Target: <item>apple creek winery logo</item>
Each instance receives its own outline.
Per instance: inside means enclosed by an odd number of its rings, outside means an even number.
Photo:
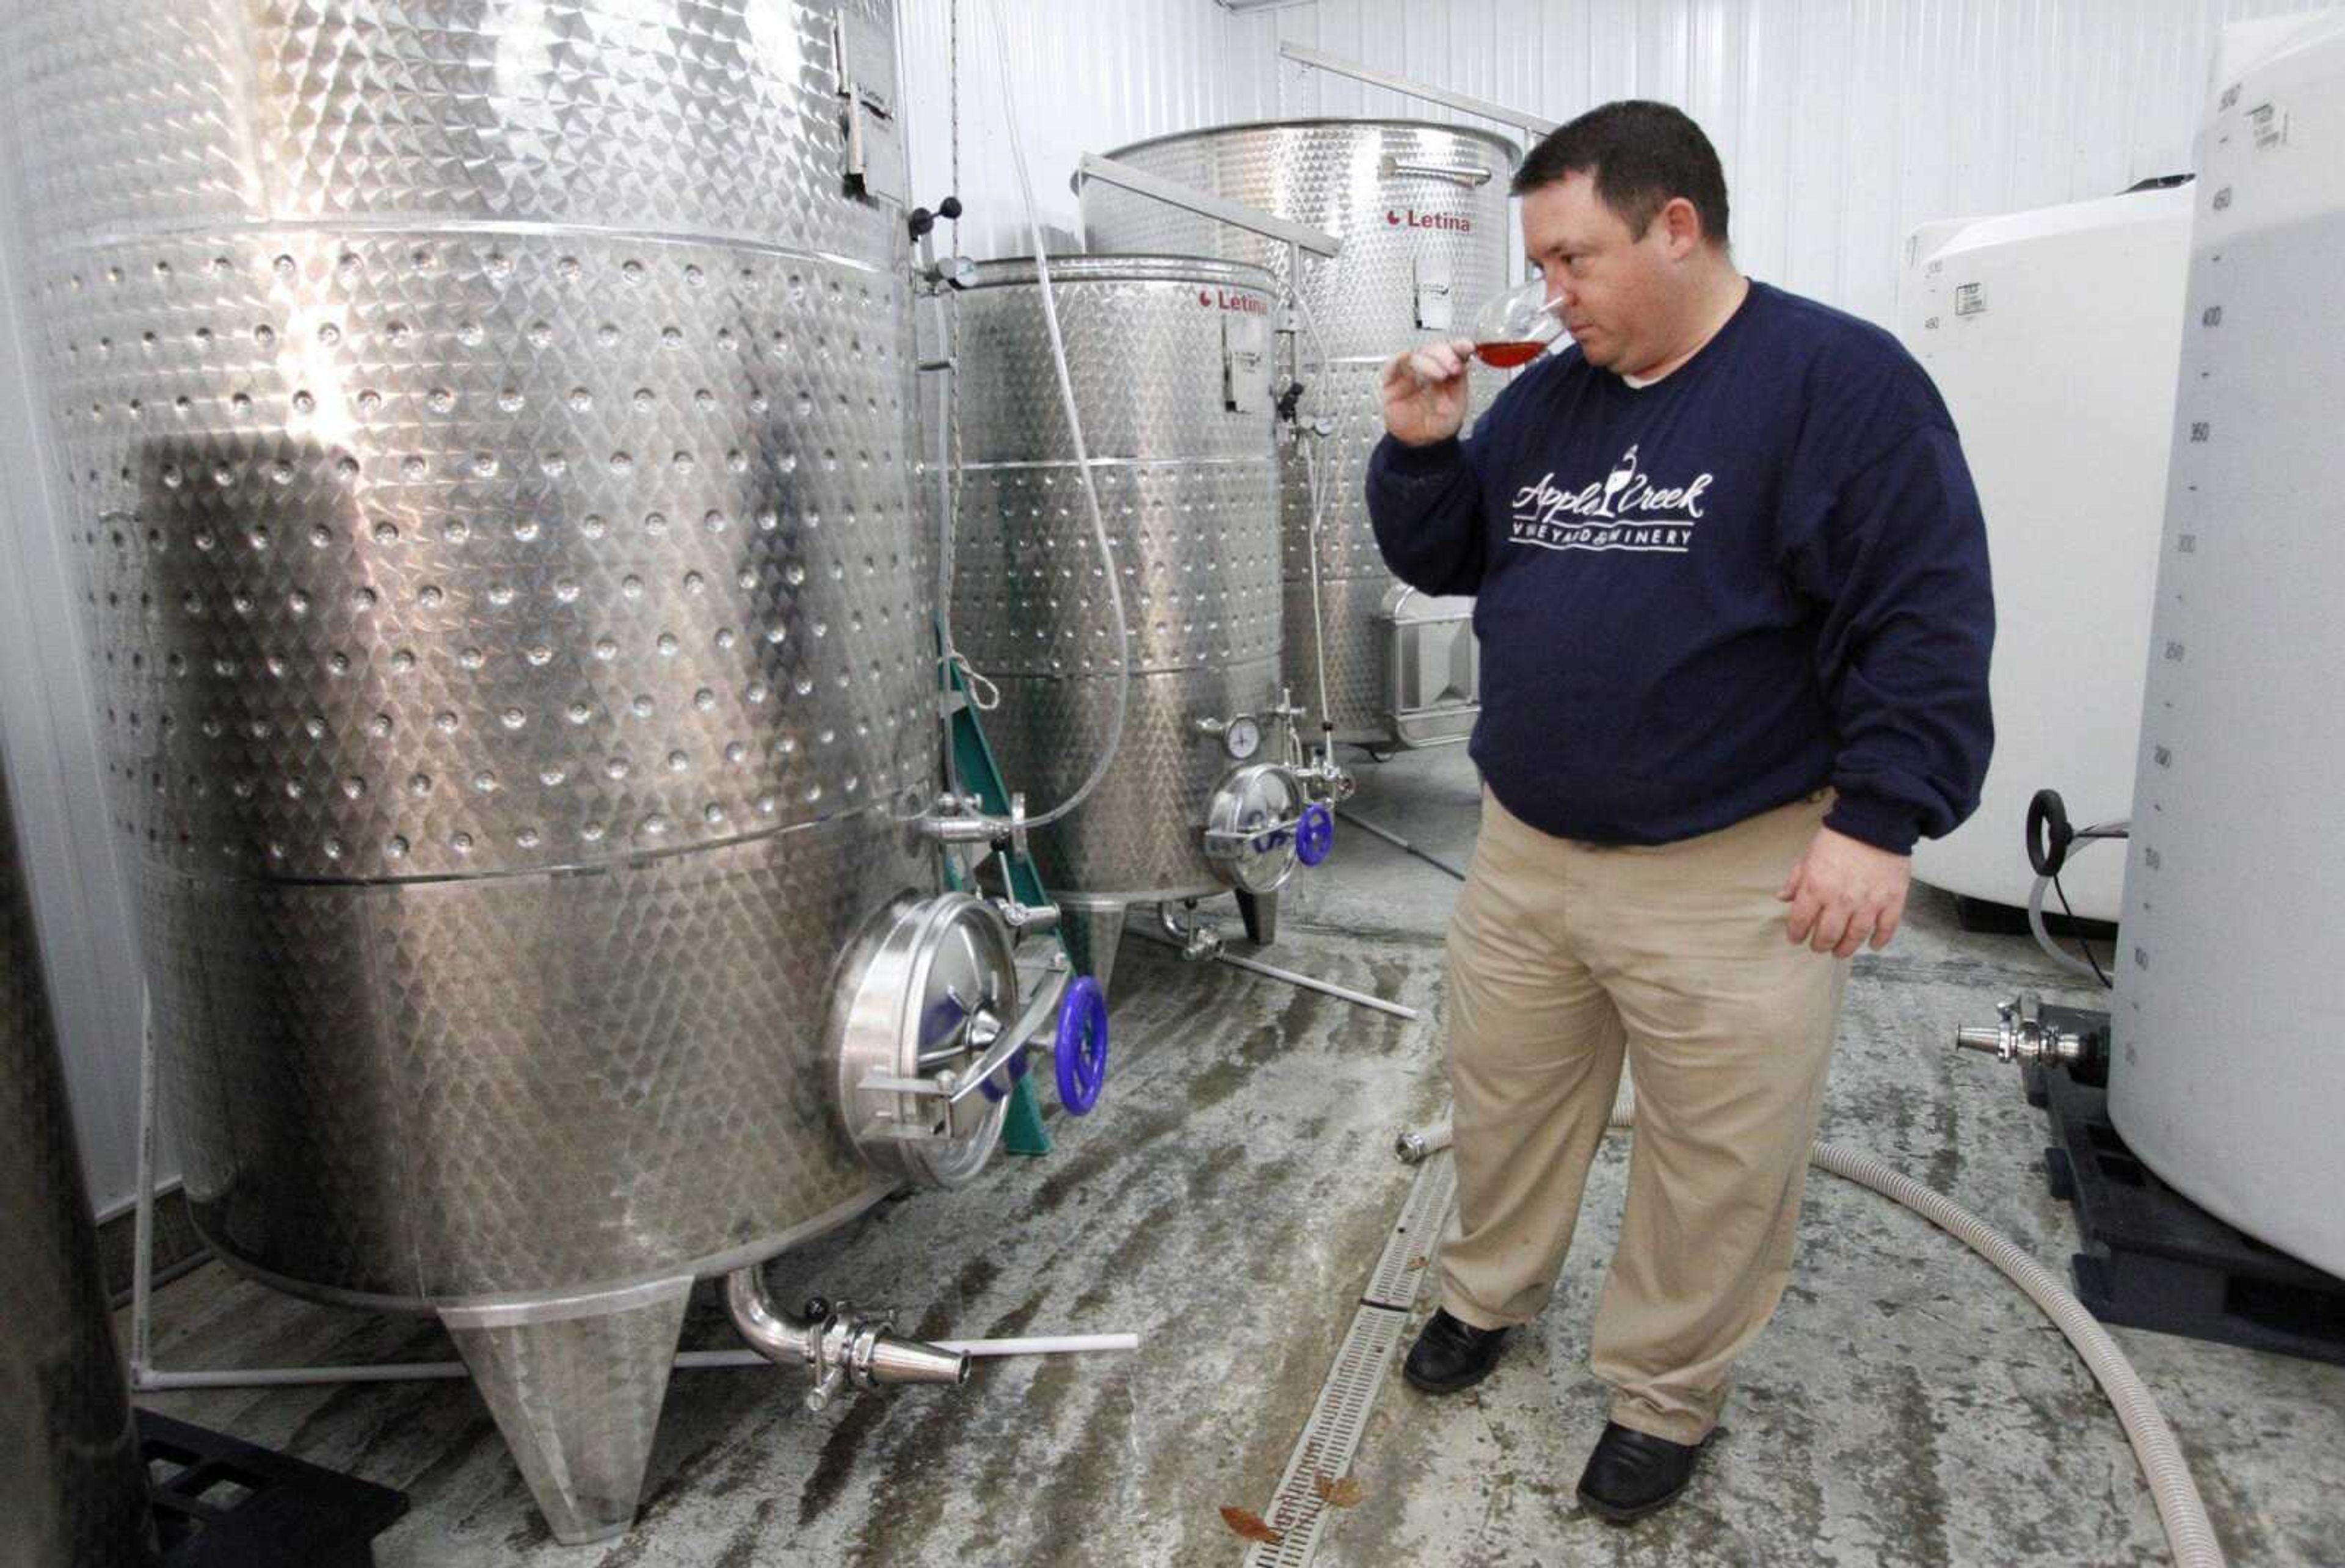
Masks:
[[[1472,232],[1474,225],[1470,217],[1453,214],[1422,213],[1412,207],[1405,209],[1388,208],[1386,217],[1387,226],[1462,232]]]
[[[1227,289],[1201,288],[1198,292],[1198,301],[1201,307],[1253,315],[1268,315],[1269,302],[1258,296],[1233,292]]]
[[[1604,479],[1576,489],[1558,488],[1552,470],[1513,497],[1512,541],[1554,551],[1622,551],[1685,554],[1703,511],[1703,500],[1715,476],[1706,471],[1688,483],[1667,488],[1656,483],[1638,465],[1638,448],[1633,444]]]

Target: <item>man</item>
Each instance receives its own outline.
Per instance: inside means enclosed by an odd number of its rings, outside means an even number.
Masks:
[[[1459,1201],[1441,1253],[1442,1304],[1406,1359],[1407,1380],[1434,1394],[1468,1388],[1488,1373],[1508,1332],[1545,1305],[1571,1239],[1586,1174],[1628,1060],[1639,1106],[1625,1218],[1591,1332],[1592,1367],[1616,1393],[1578,1491],[1589,1511],[1622,1523],[1681,1492],[1722,1405],[1733,1360],[1771,1318],[1788,1279],[1805,1170],[1851,956],[1896,932],[1916,836],[1947,833],[1974,809],[1992,742],[1986,683],[1993,615],[1982,519],[1949,415],[1924,372],[1885,332],[1740,275],[1731,257],[1723,172],[1700,128],[1669,106],[1629,101],[1596,108],[1542,140],[1516,177],[1527,246],[1575,343],[1524,369],[1462,442],[1470,341],[1395,354],[1382,378],[1386,430],[1366,479],[1373,526],[1392,571],[1427,593],[1475,593],[1485,690],[1471,751],[1486,783],[1479,842],[1449,932],[1448,1044]]]

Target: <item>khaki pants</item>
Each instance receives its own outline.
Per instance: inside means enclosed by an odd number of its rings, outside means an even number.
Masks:
[[[1454,1091],[1457,1205],[1439,1253],[1445,1308],[1481,1329],[1521,1324],[1547,1303],[1573,1235],[1587,1171],[1603,1133],[1627,1057],[1637,1093],[1637,1118],[1622,1230],[1592,1328],[1592,1367],[1616,1391],[1610,1419],[1652,1436],[1694,1443],[1715,1426],[1734,1359],[1770,1319],[1789,1280],[1798,1211],[1849,964],[1788,943],[1779,889],[1828,810],[1828,794],[1768,812],[1716,833],[1660,847],[1598,847],[1556,838],[1520,823],[1486,790],[1478,844],[1450,927],[1447,1065]]]

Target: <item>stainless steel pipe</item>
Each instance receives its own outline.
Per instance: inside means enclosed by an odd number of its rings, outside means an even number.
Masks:
[[[845,1386],[866,1389],[883,1384],[964,1384],[971,1374],[969,1355],[888,1334],[885,1318],[855,1318],[845,1308],[816,1300],[805,1316],[791,1315],[775,1302],[759,1265],[730,1272],[725,1285],[726,1306],[738,1332],[749,1347],[777,1365],[813,1368],[817,1381],[805,1399],[808,1410],[820,1412]]]

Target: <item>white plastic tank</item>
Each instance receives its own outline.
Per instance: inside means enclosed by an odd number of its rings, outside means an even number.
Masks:
[[[1915,876],[1960,895],[2014,906],[2026,904],[2035,876],[2024,852],[2023,826],[2030,796],[2045,786],[2060,790],[2076,827],[2129,815],[2158,533],[2164,507],[2193,199],[2187,185],[1994,217],[1924,225],[1909,238],[1899,299],[1899,336],[1933,375],[1954,418],[1986,517],[1998,612],[1991,685],[1997,743],[1977,813],[1953,835],[1915,846]],[[2078,916],[2116,919],[2122,890],[2124,859],[2106,847],[2079,852],[2061,883]]]
[[[2335,692],[2345,649],[2345,462],[2337,423],[2345,403],[2345,15],[2301,21],[2259,56],[2228,49],[2203,129],[2170,483],[2153,617],[2116,995],[2110,1113],[2128,1145],[2157,1174],[2217,1217],[2329,1272],[2345,1275],[2345,1148],[2338,1115],[2345,1101],[2345,842],[2337,801],[2345,764],[2345,710]]]

